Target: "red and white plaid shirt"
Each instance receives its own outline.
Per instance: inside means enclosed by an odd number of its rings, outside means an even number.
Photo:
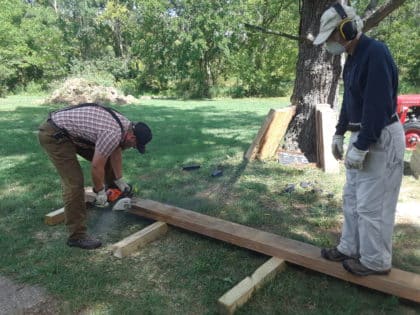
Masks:
[[[112,115],[101,107],[93,106],[86,106],[57,112],[52,114],[51,118],[57,126],[66,129],[74,143],[83,147],[87,146],[84,142],[77,142],[77,138],[87,140],[95,144],[95,150],[105,157],[109,157],[112,152],[119,146],[123,138],[119,124]],[[124,134],[129,130],[131,122],[127,118],[116,112],[115,113],[120,120],[124,130]]]

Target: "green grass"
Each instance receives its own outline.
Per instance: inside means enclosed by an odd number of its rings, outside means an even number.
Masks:
[[[58,107],[37,104],[39,97],[17,96],[0,100],[1,155],[0,166],[0,273],[21,282],[43,286],[62,303],[63,311],[74,313],[83,311],[95,314],[216,314],[217,299],[238,282],[249,275],[269,257],[173,227],[167,235],[133,255],[121,260],[111,256],[109,246],[148,225],[150,221],[129,214],[95,209],[89,212],[89,231],[102,239],[106,246],[93,252],[65,247],[66,231],[63,225],[47,226],[42,223],[45,214],[62,206],[59,177],[37,142],[37,128],[49,111]],[[148,153],[141,157],[133,149],[124,153],[124,170],[126,179],[135,185],[137,196],[171,204],[320,246],[334,245],[339,237],[341,222],[341,191],[344,180],[343,173],[335,176],[326,175],[314,168],[294,168],[279,165],[276,161],[243,163],[242,156],[249,146],[270,108],[279,108],[288,104],[286,99],[245,99],[241,100],[190,101],[148,100],[139,105],[122,106],[117,108],[131,119],[148,122],[155,136],[148,147]],[[238,314],[412,314],[420,311],[419,307],[386,295],[289,264],[286,271],[280,274],[239,310]],[[395,235],[394,266],[419,273],[420,259],[418,249],[420,239],[415,226],[397,226]],[[202,167],[197,171],[183,172],[181,167],[189,163],[199,163]],[[309,181],[323,191],[316,192],[303,188],[298,184]],[[223,176],[214,178],[209,175],[216,167],[223,168]],[[283,193],[284,186],[291,183],[297,185],[294,193]],[[81,161],[86,175],[86,185],[90,185],[88,163]]]

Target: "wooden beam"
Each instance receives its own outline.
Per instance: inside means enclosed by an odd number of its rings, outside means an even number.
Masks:
[[[64,222],[65,219],[64,208],[65,207],[58,209],[49,213],[45,215],[44,219],[44,223],[48,225],[55,225]],[[88,204],[94,202],[95,198],[95,194],[92,192],[87,191],[85,195],[85,202]]]
[[[249,227],[180,208],[149,200],[133,198],[130,213],[158,221],[162,221],[175,226],[236,245],[245,248],[271,256],[282,258],[289,262],[347,281],[373,289],[417,302],[420,302],[420,275],[393,268],[389,275],[383,276],[373,275],[365,277],[355,276],[345,271],[341,264],[323,259],[320,254],[320,248],[315,246]]]
[[[262,287],[266,283],[275,277],[277,273],[285,269],[287,263],[282,259],[272,257],[255,271],[250,277],[247,277],[240,282],[234,287],[223,295],[218,301],[221,313],[228,314],[233,314],[235,310],[247,302],[251,298],[252,294]]]
[[[166,223],[162,222],[156,222],[143,229],[125,238],[112,246],[112,250],[115,257],[122,258],[127,256],[155,240],[167,232],[168,228]]]

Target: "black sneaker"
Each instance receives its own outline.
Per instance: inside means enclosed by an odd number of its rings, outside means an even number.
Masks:
[[[336,247],[328,249],[324,248],[321,251],[321,256],[325,259],[332,261],[340,262],[346,260],[346,259],[350,259],[352,258],[340,252]]]
[[[95,249],[101,246],[102,244],[100,240],[94,238],[89,236],[85,236],[85,237],[78,239],[68,239],[67,241],[67,245],[71,247],[78,247],[84,249]]]
[[[353,274],[358,276],[379,275],[388,275],[391,270],[392,269],[383,270],[379,271],[370,269],[361,264],[361,263],[359,259],[347,259],[349,260],[344,260],[342,264],[343,264],[344,269]]]

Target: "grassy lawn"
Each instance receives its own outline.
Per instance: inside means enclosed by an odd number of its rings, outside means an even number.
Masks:
[[[89,212],[89,230],[106,244],[101,250],[89,251],[68,248],[65,244],[67,235],[64,225],[47,226],[42,223],[45,214],[62,206],[60,182],[55,170],[38,144],[37,128],[49,112],[59,106],[39,105],[39,97],[16,96],[0,100],[1,155],[0,170],[0,274],[24,283],[41,285],[60,301],[65,313],[117,314],[217,314],[217,299],[238,282],[250,274],[270,257],[259,254],[176,228],[171,228],[166,236],[133,255],[122,260],[112,257],[109,246],[148,225],[150,221],[129,214],[96,209]],[[139,105],[122,106],[117,108],[131,119],[148,122],[155,136],[148,147],[148,153],[141,157],[133,149],[124,154],[124,177],[134,185],[138,197],[151,199],[214,216],[320,246],[336,245],[341,225],[341,192],[345,174],[328,176],[313,167],[295,168],[279,165],[276,161],[243,163],[242,156],[249,146],[270,108],[278,108],[289,105],[286,99],[246,99],[238,100],[193,101],[145,100]],[[239,310],[237,314],[414,314],[420,312],[418,305],[289,264],[286,271],[281,273]],[[417,225],[397,224],[394,239],[394,267],[420,274],[420,234]],[[410,176],[405,176],[404,182],[411,195],[418,183]],[[201,164],[200,170],[185,172],[180,168],[189,163]],[[91,185],[88,164],[82,160],[87,186]],[[214,178],[209,175],[216,168],[223,168],[223,176]],[[286,184],[296,184],[294,193],[283,193]],[[311,182],[317,190],[300,187],[302,182]]]

